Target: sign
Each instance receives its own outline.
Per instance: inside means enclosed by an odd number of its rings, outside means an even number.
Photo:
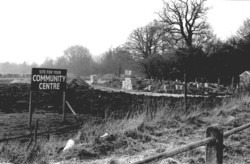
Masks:
[[[125,75],[131,76],[132,75],[132,71],[130,70],[125,70]]]
[[[64,91],[66,88],[67,69],[58,69],[40,68],[32,68],[31,85],[31,90],[34,91],[54,91],[58,90],[59,91]]]

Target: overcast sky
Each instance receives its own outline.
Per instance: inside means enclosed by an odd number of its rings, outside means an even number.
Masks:
[[[7,62],[21,63],[25,61],[30,64],[33,62],[40,64],[48,57],[54,59],[63,55],[63,51],[69,47],[75,45],[81,45],[89,49],[92,55],[96,56],[103,53],[112,47],[116,47],[124,43],[132,31],[138,27],[144,26],[153,20],[158,18],[156,13],[162,9],[163,5],[162,0],[0,0],[0,62]],[[207,5],[212,7],[208,15],[208,19],[218,37],[224,39],[234,34],[246,18],[250,18],[250,1],[246,0],[239,1],[227,0],[208,0]]]

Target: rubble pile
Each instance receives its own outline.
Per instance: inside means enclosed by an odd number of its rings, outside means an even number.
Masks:
[[[183,94],[184,92],[184,82],[178,81],[179,80],[174,81],[166,80],[162,81],[158,80],[146,79],[138,79],[134,77],[132,78],[115,78],[104,83],[105,86],[127,90],[131,90],[144,91],[160,93],[166,93]],[[206,83],[192,82],[188,82],[187,85],[187,90],[188,94],[195,95],[224,95],[233,94],[234,89],[213,83]]]
[[[105,82],[104,85],[109,87],[118,88],[122,88],[122,79],[117,78],[113,78],[110,80]]]
[[[202,83],[194,82],[190,82],[188,83],[187,84],[187,90],[188,94],[195,95],[225,95],[232,94],[232,90],[229,89],[231,88],[224,87],[224,86],[212,83]],[[165,81],[161,82],[157,81],[159,82],[153,82],[152,86],[156,89],[152,90],[155,92],[170,93],[180,93],[178,94],[184,93],[184,82],[176,81]]]
[[[149,92],[164,93],[183,94],[185,90],[185,86],[184,82],[177,80],[174,81],[170,80],[160,80],[148,79],[136,78],[138,77],[134,75],[133,76],[131,71],[127,70],[125,70],[125,74],[123,74],[119,77],[118,77],[113,74],[107,74],[102,76],[102,77],[95,75],[91,75],[89,84],[99,85],[114,88],[125,90],[145,91]],[[232,87],[224,87],[224,86],[213,83],[190,82],[189,82],[187,84],[187,90],[188,94],[193,95],[224,95],[233,94],[234,90]]]

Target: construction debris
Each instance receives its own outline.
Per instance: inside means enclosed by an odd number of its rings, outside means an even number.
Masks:
[[[73,139],[69,139],[67,143],[66,144],[66,145],[63,150],[64,151],[65,151],[72,148],[75,144],[75,141]]]

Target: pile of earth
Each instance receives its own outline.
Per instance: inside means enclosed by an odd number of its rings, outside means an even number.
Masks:
[[[180,103],[184,100],[177,98],[160,96],[158,97],[131,94],[122,92],[110,92],[98,90],[91,87],[90,85],[80,78],[75,78],[67,80],[66,99],[77,113],[97,115],[103,117],[107,114],[122,117],[126,115],[131,116],[137,113],[141,113],[149,109],[152,111],[156,111],[157,109],[167,105],[171,106],[175,106],[179,101]],[[15,112],[28,111],[29,106],[30,90],[30,84],[24,83],[17,83],[13,84],[0,84],[0,111],[7,112]],[[55,111],[61,112],[62,102],[62,92],[50,91],[32,91],[32,103],[34,108],[43,109],[47,110],[52,109]],[[204,98],[194,98],[191,100],[190,98],[190,103],[199,103],[204,101]],[[210,102],[215,101],[214,99],[207,99],[206,102]],[[66,111],[70,111],[66,109]]]
[[[86,90],[91,88],[91,87],[86,81],[79,77],[80,78],[76,78],[68,79],[67,82],[67,90]]]
[[[25,110],[29,109],[28,108],[31,90],[30,85],[30,83],[26,83],[22,81],[16,80],[15,80],[11,82],[13,83],[1,83],[0,86],[0,111],[9,112],[15,112]],[[53,91],[32,91],[32,103],[33,103],[35,107],[42,107],[50,105],[60,107],[60,106],[62,99],[62,94],[61,92]],[[75,78],[73,79],[69,79],[67,82],[67,88],[66,92],[77,91],[84,91],[89,90],[92,88],[85,81],[80,78]]]

